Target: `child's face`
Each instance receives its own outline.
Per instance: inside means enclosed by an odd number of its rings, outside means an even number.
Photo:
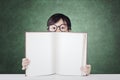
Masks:
[[[54,32],[70,32],[68,31],[68,27],[66,23],[67,22],[65,22],[61,19],[53,25],[50,25],[49,27],[49,31]]]

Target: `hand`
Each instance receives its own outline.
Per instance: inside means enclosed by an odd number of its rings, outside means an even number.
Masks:
[[[27,68],[30,63],[30,60],[26,58],[23,58],[22,61],[22,70],[28,69]]]
[[[81,69],[81,71],[84,73],[81,75],[85,76],[89,75],[91,71],[91,65],[85,65],[87,66],[82,66]]]

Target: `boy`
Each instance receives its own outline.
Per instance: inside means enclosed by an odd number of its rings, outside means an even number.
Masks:
[[[58,13],[53,15],[48,19],[47,24],[48,28],[46,29],[50,32],[70,32],[71,30],[71,22],[69,18],[63,14]],[[23,58],[22,63],[22,70],[28,69],[27,68],[27,67],[30,63],[29,59],[25,58]],[[86,66],[81,67],[81,71],[82,71],[88,75],[90,74],[91,66],[90,65],[86,65]]]

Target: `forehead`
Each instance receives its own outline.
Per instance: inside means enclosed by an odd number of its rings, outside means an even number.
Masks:
[[[55,23],[55,25],[59,25],[58,26],[62,24],[66,24],[66,21],[63,21],[63,19],[60,19],[59,21]]]

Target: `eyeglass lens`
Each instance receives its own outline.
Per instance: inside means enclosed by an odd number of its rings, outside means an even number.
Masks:
[[[49,26],[49,30],[53,32],[57,30],[59,27],[59,30],[63,32],[67,30],[67,28],[66,24],[62,24],[59,26],[53,25]]]

